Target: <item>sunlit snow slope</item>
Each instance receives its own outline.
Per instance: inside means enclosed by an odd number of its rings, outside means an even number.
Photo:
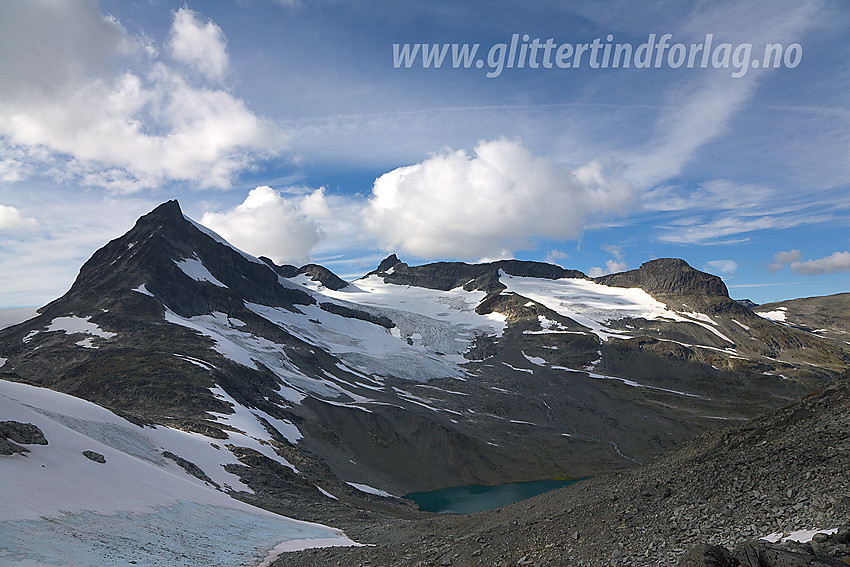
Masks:
[[[228,452],[212,446],[209,438],[163,427],[141,428],[94,404],[51,390],[0,380],[0,416],[5,420],[34,424],[45,434],[48,445],[26,445],[30,453],[0,457],[0,565],[112,566],[117,565],[241,566],[259,565],[277,545],[277,550],[355,544],[339,530],[280,516],[243,503],[189,475],[162,454],[166,450],[199,463],[215,482],[243,488],[238,478],[220,467],[233,458]],[[89,450],[104,456],[105,463],[93,462],[82,453]]]

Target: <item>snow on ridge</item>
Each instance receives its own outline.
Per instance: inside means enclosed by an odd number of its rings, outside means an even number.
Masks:
[[[201,282],[205,281],[222,288],[228,287],[212,275],[195,252],[192,257],[179,260],[172,260],[181,270],[185,274],[193,280]]]
[[[256,257],[245,252],[239,249],[230,243],[214,231],[184,215],[184,219],[191,223],[196,228],[220,244],[224,245],[238,253],[246,259],[252,262],[268,267],[269,266]]]
[[[765,312],[756,312],[756,314],[766,319],[776,322],[785,322],[787,313],[786,314],[787,308],[781,307],[776,310]]]
[[[268,457],[285,465],[296,473],[300,474],[298,470],[285,459],[276,454],[272,448],[264,442],[272,441],[272,436],[260,422],[260,418],[267,420],[280,434],[293,444],[303,437],[297,427],[289,421],[275,418],[260,410],[247,408],[235,401],[221,386],[217,385],[209,389],[215,397],[230,404],[235,413],[228,414],[209,412],[218,422],[226,424],[240,431],[248,440],[239,438],[239,441],[245,443]],[[240,435],[229,431],[228,436]]]
[[[245,324],[221,312],[185,318],[166,308],[165,313],[165,320],[173,324],[184,326],[212,339],[216,343],[210,348],[227,359],[251,369],[258,370],[257,362],[261,363],[278,377],[282,381],[280,392],[289,402],[298,403],[304,398],[302,391],[306,390],[316,395],[336,398],[348,392],[342,391],[334,382],[308,376],[299,370],[286,354],[283,346],[265,338],[237,329]]]
[[[640,288],[620,288],[576,278],[564,278],[553,280],[508,275],[500,269],[500,282],[507,287],[506,291],[515,293],[542,305],[587,327],[603,339],[622,336],[625,332],[608,328],[606,324],[610,321],[628,317],[650,319],[686,320]]]
[[[37,307],[24,307],[20,308],[0,308],[0,329],[6,328],[23,322],[29,320],[37,315]]]
[[[102,330],[98,325],[89,321],[91,315],[83,318],[73,315],[65,317],[58,317],[52,320],[46,329],[48,332],[53,331],[62,331],[68,334],[88,334],[97,337],[107,339],[117,336],[117,333]]]

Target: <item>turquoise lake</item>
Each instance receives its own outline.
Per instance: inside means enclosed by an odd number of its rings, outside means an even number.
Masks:
[[[420,510],[432,512],[468,514],[476,512],[491,510],[541,494],[577,482],[577,480],[564,481],[550,480],[511,483],[494,486],[485,486],[471,485],[424,492],[416,492],[405,495],[404,498],[417,502]]]

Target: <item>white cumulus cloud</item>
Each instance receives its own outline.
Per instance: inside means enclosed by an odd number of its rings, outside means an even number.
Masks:
[[[850,271],[850,252],[846,251],[842,252],[836,252],[824,258],[801,262],[797,261],[791,263],[790,267],[795,272],[804,275],[818,275],[826,273],[830,273]]]
[[[604,164],[595,162],[574,171],[532,154],[521,142],[505,139],[479,142],[471,154],[463,150],[442,152],[414,165],[398,168],[376,178],[364,217],[365,224],[382,247],[407,253],[423,258],[450,257],[468,259],[499,256],[506,250],[528,249],[536,238],[563,239],[575,238],[581,233],[587,216],[593,213],[620,212],[633,196],[632,186],[621,179]]]
[[[774,254],[773,263],[768,265],[768,271],[772,273],[781,270],[785,264],[798,262],[802,258],[802,254],[800,250],[793,249],[788,251],[781,251]]]
[[[311,251],[320,241],[320,230],[312,215],[321,210],[324,199],[323,189],[318,189],[309,194],[286,199],[280,192],[267,186],[262,186],[251,190],[245,200],[237,206],[224,212],[206,212],[200,222],[215,231],[235,246],[251,254],[267,256],[279,264],[289,263],[301,265],[310,261]]]
[[[175,59],[192,67],[208,78],[214,80],[221,80],[224,76],[228,66],[228,56],[226,50],[226,40],[222,29],[212,21],[202,22],[197,13],[184,6],[175,12],[169,46]]]
[[[48,172],[62,182],[104,187],[114,193],[131,193],[175,180],[187,181],[201,187],[229,188],[233,177],[252,162],[281,150],[282,138],[267,122],[253,114],[242,101],[226,90],[199,83],[158,59],[148,36],[131,37],[114,17],[101,15],[95,1],[51,2],[44,0],[11,0],[0,3],[0,88],[0,172],[7,181],[19,181],[34,169]],[[210,22],[201,25],[193,11],[182,9],[175,13],[171,34],[174,57],[202,71],[204,77],[217,77],[227,67],[222,30]],[[195,25],[198,31],[197,54],[181,47]],[[206,57],[203,68],[190,54]]]
[[[39,229],[39,224],[34,218],[24,217],[18,209],[12,206],[0,205],[0,231],[30,231]]]

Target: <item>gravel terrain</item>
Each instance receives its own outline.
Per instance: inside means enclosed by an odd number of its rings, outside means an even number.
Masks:
[[[314,550],[283,555],[275,567],[319,565],[483,565],[648,566],[690,564],[686,556],[698,546],[713,545],[732,550],[771,533],[846,526],[850,513],[850,437],[850,382],[846,377],[834,385],[738,427],[710,432],[647,464],[628,471],[601,476],[491,512],[468,515],[422,515],[418,518],[388,519],[371,524],[338,525],[354,538],[370,547]],[[840,562],[843,544],[836,542],[832,549]],[[824,565],[830,563],[784,563],[788,565]]]

